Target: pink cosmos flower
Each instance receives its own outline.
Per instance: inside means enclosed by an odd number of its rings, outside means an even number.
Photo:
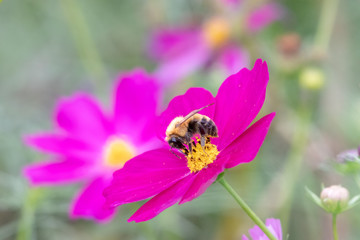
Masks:
[[[234,69],[238,70],[248,65],[249,59],[247,51],[233,43],[230,39],[230,24],[223,18],[216,17],[209,20],[202,27],[175,29],[168,29],[160,30],[154,33],[149,45],[149,53],[152,58],[159,62],[159,66],[154,73],[161,83],[166,86],[174,83],[199,70],[211,65],[220,65],[220,68],[228,75],[235,73]]]
[[[235,33],[240,27],[236,21],[227,19],[224,17],[213,17],[206,21],[200,26],[159,30],[155,32],[150,40],[148,48],[150,57],[160,63],[154,74],[165,87],[177,82],[195,72],[210,66],[218,66],[227,76],[236,73],[238,69],[248,66],[250,61],[248,52],[239,44]],[[275,21],[280,20],[283,16],[283,8],[278,4],[272,3],[268,3],[257,8],[247,16],[245,21],[246,29],[252,32],[258,32]],[[241,7],[241,1],[229,1],[234,9]]]
[[[271,218],[266,220],[266,226],[269,230],[278,240],[282,240],[282,232],[281,223],[279,219],[275,219]],[[262,231],[258,226],[256,226],[249,230],[250,237],[251,235],[252,240],[269,240],[269,239]],[[242,240],[249,240],[244,234],[242,237]]]
[[[60,99],[55,110],[55,128],[49,132],[26,137],[27,144],[41,151],[51,154],[51,161],[32,164],[24,168],[24,173],[32,185],[56,185],[81,181],[85,186],[76,196],[71,206],[70,215],[74,218],[88,218],[103,221],[109,220],[114,213],[114,209],[104,208],[105,199],[102,195],[103,188],[110,184],[113,171],[122,167],[127,160],[146,151],[162,144],[157,138],[152,124],[155,118],[159,94],[158,88],[153,79],[140,69],[120,76],[116,86],[113,101],[113,108],[111,113],[104,111],[93,97],[84,93],[79,93],[67,98]]]
[[[122,169],[115,172],[110,186],[103,192],[107,200],[107,205],[114,207],[119,205],[151,198],[148,202],[143,205],[129,220],[139,222],[151,219],[167,208],[178,202],[182,204],[200,196],[216,179],[218,175],[226,169],[234,167],[239,164],[249,162],[254,159],[266,136],[275,113],[268,114],[249,127],[250,123],[254,120],[261,108],[265,99],[266,89],[268,81],[268,73],[267,64],[261,60],[257,60],[254,67],[251,71],[245,68],[239,72],[227,78],[221,86],[216,97],[203,88],[191,88],[183,95],[175,97],[169,104],[168,108],[161,114],[159,131],[164,139],[166,129],[170,122],[176,117],[183,115],[212,103],[214,104],[198,112],[207,116],[214,121],[218,129],[219,138],[211,138],[211,142],[207,142],[204,148],[206,153],[201,148],[200,144],[196,145],[195,151],[187,155],[177,152],[176,156],[168,148],[159,148],[144,153],[127,162]]]

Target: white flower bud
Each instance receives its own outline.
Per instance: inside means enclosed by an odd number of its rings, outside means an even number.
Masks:
[[[349,200],[349,193],[347,189],[339,185],[334,185],[323,189],[321,193],[321,200],[324,207],[328,212],[334,213],[336,214],[342,211],[347,207]]]

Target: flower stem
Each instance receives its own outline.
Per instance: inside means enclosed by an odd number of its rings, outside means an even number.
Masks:
[[[337,8],[339,1],[340,0],[323,0],[323,4],[321,12],[317,30],[315,38],[314,47],[315,52],[321,54],[325,54],[327,51],[332,31],[336,16]]]
[[[360,188],[360,175],[358,174],[356,174],[355,177],[355,181],[359,188]]]
[[[261,220],[250,208],[244,201],[235,191],[227,182],[223,177],[219,177],[221,178],[218,178],[218,182],[226,189],[235,200],[246,213],[255,223],[256,225],[260,227],[260,228],[266,235],[270,240],[277,240],[269,230],[266,226]]]
[[[77,0],[61,0],[60,2],[63,8],[64,14],[67,21],[70,29],[72,33],[79,55],[84,66],[88,73],[96,80],[96,87],[100,87],[103,85],[102,82],[107,79],[106,73],[98,52],[94,42],[91,36],[89,27],[87,23],[83,12]]]
[[[26,240],[33,239],[33,231],[34,215],[39,202],[39,199],[42,195],[42,189],[38,188],[33,188],[29,189],[25,200],[23,205],[20,222],[18,228],[17,237],[16,235],[16,240]]]
[[[289,152],[285,167],[284,166],[282,181],[282,186],[279,186],[282,192],[283,205],[282,205],[279,213],[283,222],[283,228],[285,232],[287,230],[292,206],[293,202],[294,192],[295,187],[299,177],[304,157],[304,153],[307,145],[311,123],[311,111],[308,107],[301,106],[297,111],[298,118],[295,127],[295,132],[291,144],[290,152]]]
[[[337,214],[333,214],[332,217],[332,224],[333,232],[334,240],[338,240],[338,236],[336,224],[336,220]]]

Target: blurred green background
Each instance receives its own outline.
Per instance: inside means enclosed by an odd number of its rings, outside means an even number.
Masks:
[[[122,207],[113,221],[107,224],[98,224],[84,220],[69,220],[67,213],[73,194],[80,185],[40,188],[31,191],[21,172],[23,165],[48,158],[24,146],[21,138],[25,134],[51,129],[53,108],[56,101],[60,96],[66,96],[78,91],[86,91],[95,94],[105,105],[109,106],[114,78],[120,72],[140,67],[153,71],[156,65],[146,57],[145,48],[150,31],[160,26],[181,26],[191,18],[203,19],[216,14],[216,8],[210,1],[172,0],[143,1],[139,0],[107,1],[83,0],[4,0],[0,4],[0,220],[0,239],[200,239],[240,239],[254,224],[218,184],[213,184],[204,195],[187,204],[170,208],[151,221],[138,224],[125,221],[140,205],[135,203]],[[251,49],[251,68],[256,58],[262,58],[269,63],[270,79],[266,102],[260,116],[276,110],[277,115],[269,134],[257,158],[251,163],[242,165],[228,171],[226,177],[238,192],[262,218],[276,217],[282,220],[284,234],[289,234],[289,239],[331,239],[331,217],[306,198],[305,185],[319,194],[322,185],[341,184],[349,189],[351,196],[359,194],[360,190],[352,176],[344,176],[335,171],[333,164],[338,153],[347,149],[356,148],[360,143],[360,53],[358,44],[360,40],[360,2],[356,0],[343,0],[337,5],[335,22],[327,21],[319,29],[319,20],[323,5],[332,4],[337,0],[278,1],[286,10],[285,19],[274,24],[259,33],[242,36],[246,40],[244,46]],[[225,77],[215,70],[193,74],[166,93],[165,107],[168,100],[192,86],[206,87],[214,93]],[[339,216],[338,222],[340,239],[359,240],[360,206]],[[300,86],[299,79],[310,66],[324,75],[324,86],[314,91]],[[281,51],[281,38],[287,33],[295,33],[301,40],[301,45],[296,54],[289,57]],[[316,37],[322,29],[330,29],[329,46],[316,48]],[[251,1],[251,4],[259,4],[263,1]]]

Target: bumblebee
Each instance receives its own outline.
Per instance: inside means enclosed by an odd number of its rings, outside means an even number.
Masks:
[[[218,137],[218,131],[217,127],[212,119],[207,116],[197,113],[207,107],[212,105],[213,103],[206,106],[191,112],[187,115],[185,117],[181,116],[175,118],[171,121],[166,130],[166,135],[165,139],[171,147],[181,150],[186,154],[191,153],[192,151],[192,144],[196,144],[192,139],[196,134],[200,134],[200,143],[203,149],[205,145],[206,140],[210,137]]]

